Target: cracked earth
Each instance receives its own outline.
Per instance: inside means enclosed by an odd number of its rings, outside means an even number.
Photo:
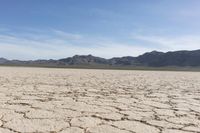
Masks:
[[[0,67],[0,133],[200,133],[200,73],[196,72],[184,72],[138,71],[108,70],[66,69],[34,68],[12,67]]]

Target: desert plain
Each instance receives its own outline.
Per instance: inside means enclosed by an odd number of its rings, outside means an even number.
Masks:
[[[200,72],[146,71],[122,70],[105,70],[83,69],[70,69],[14,67],[0,67],[0,133],[196,133],[200,132]]]

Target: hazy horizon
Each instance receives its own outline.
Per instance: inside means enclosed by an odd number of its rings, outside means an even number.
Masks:
[[[193,50],[184,50],[170,51],[165,51],[167,52],[154,50],[150,51],[147,51],[136,56],[127,55],[121,56],[115,56],[107,58],[105,57],[98,56],[91,54],[75,54],[71,56],[69,56],[58,58],[42,58],[28,59],[24,59],[10,58],[0,57],[1,58],[3,58],[9,60],[16,60],[25,61],[29,61],[33,60],[31,61],[38,60],[57,60],[71,57],[78,56],[87,56],[92,55],[90,56],[98,57],[106,59],[118,58],[127,57],[137,57],[142,55],[146,53],[155,52],[153,51],[165,53],[170,52],[185,51],[193,51],[200,50],[200,49],[195,49]]]
[[[28,0],[30,1],[24,0],[15,1],[9,0],[0,0],[0,56],[9,59],[29,60],[42,59],[58,59],[68,57],[75,55],[86,55],[90,54],[105,58],[128,56],[137,56],[154,50],[162,52],[184,50],[195,50],[200,48],[200,19],[200,1],[196,0],[192,1],[188,0],[148,0],[138,1],[128,0],[124,1],[118,0],[103,0],[99,1],[89,0],[59,0],[59,2],[55,0]]]

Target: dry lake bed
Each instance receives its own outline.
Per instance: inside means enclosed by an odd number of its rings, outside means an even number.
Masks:
[[[43,68],[8,67],[0,67],[0,133],[196,133],[200,132],[200,72],[179,72],[157,71],[139,71],[117,70],[65,69]]]

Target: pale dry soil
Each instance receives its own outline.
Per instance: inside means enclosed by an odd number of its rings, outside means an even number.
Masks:
[[[181,72],[141,71],[103,70],[71,69],[34,68],[0,67],[0,133],[196,133],[200,132],[200,72]]]

